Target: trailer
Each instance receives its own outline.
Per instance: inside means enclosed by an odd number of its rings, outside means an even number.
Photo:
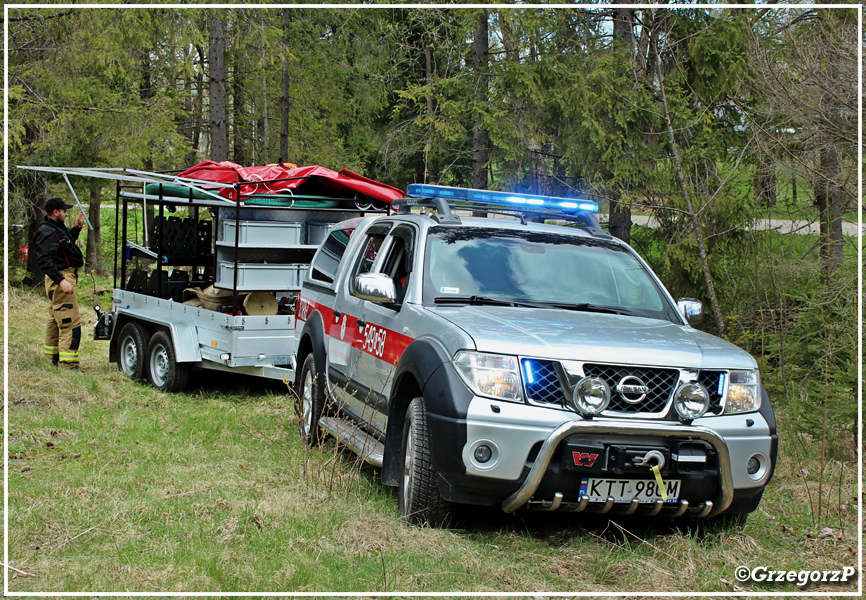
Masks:
[[[310,186],[293,191],[285,186],[293,177],[256,181],[252,190],[248,180],[229,183],[124,169],[78,169],[43,167],[21,167],[56,174],[102,178],[116,181],[116,197],[114,281],[110,310],[98,307],[94,339],[109,340],[109,361],[134,380],[148,381],[162,391],[183,391],[194,369],[212,369],[293,382],[295,378],[295,304],[311,260],[333,224],[367,214],[389,212],[389,198],[403,193],[372,181],[395,192],[377,196],[317,186],[315,192],[330,191],[327,195],[308,193]]]

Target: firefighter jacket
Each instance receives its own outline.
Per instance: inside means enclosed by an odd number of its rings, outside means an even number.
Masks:
[[[82,253],[75,243],[82,229],[75,227],[68,229],[63,224],[59,224],[46,217],[38,228],[33,240],[33,245],[37,253],[39,267],[54,283],[59,284],[63,279],[61,271],[70,268],[79,268],[83,266],[84,262]]]

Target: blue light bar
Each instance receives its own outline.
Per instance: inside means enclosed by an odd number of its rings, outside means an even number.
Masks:
[[[477,204],[487,204],[513,207],[525,207],[529,210],[536,209],[552,209],[567,212],[588,212],[597,213],[599,209],[599,204],[593,201],[516,193],[492,191],[423,184],[410,184],[407,189],[407,196],[418,198],[441,198],[446,200],[459,201]]]

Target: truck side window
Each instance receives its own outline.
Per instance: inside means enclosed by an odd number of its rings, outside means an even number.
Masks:
[[[371,227],[367,232],[366,238],[362,241],[362,248],[353,274],[351,280],[358,275],[370,272],[392,224],[388,223],[384,224],[377,224]]]
[[[414,230],[407,226],[398,226],[392,233],[392,242],[380,269],[382,273],[391,277],[394,282],[397,293],[397,304],[402,303],[409,282],[409,278],[412,270],[414,245]]]
[[[357,275],[370,272],[380,249],[385,239],[385,235],[370,235],[367,239],[360,256],[360,261],[357,269],[354,275]]]
[[[331,232],[316,255],[310,268],[311,278],[317,281],[333,284],[337,270],[345,252],[346,247],[354,229],[339,229]]]

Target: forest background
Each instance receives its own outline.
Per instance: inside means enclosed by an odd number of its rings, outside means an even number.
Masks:
[[[249,165],[289,161],[352,170],[398,187],[421,182],[598,199],[612,233],[630,244],[646,259],[676,297],[701,298],[709,315],[701,326],[754,354],[779,417],[783,446],[792,457],[812,446],[821,448],[818,469],[796,475],[818,490],[828,472],[855,474],[859,437],[858,238],[843,236],[842,220],[858,221],[859,7],[849,8],[674,8],[548,7],[314,8],[72,8],[43,5],[7,10],[7,217],[9,281],[39,284],[32,254],[26,264],[17,256],[42,218],[41,207],[50,195],[69,195],[62,180],[15,169],[14,165],[122,167],[156,171],[186,168],[205,158]],[[94,180],[75,184],[97,228],[85,235],[87,270],[99,277],[112,270],[113,233],[100,230],[105,205],[113,204],[114,186]],[[753,228],[764,218],[800,219],[820,223],[820,235],[789,235]],[[831,502],[817,493],[807,495],[813,524],[829,519]],[[633,225],[636,214],[653,216],[659,227]]]

